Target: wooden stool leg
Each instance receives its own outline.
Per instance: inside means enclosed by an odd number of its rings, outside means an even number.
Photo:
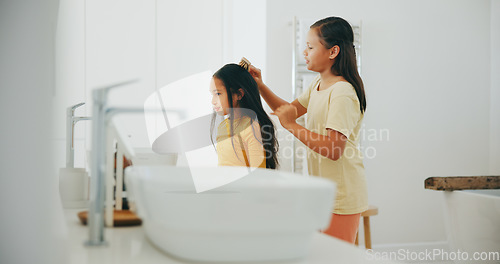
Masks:
[[[365,249],[371,249],[371,239],[370,226],[370,222],[369,217],[363,217],[364,227],[364,235],[365,245]]]
[[[358,236],[359,232],[357,233],[356,234],[355,245],[358,246]]]

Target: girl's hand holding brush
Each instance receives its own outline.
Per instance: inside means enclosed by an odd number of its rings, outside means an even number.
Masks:
[[[252,65],[249,65],[248,70],[249,72],[257,83],[259,90],[260,90],[263,85],[264,87],[264,85],[261,74],[261,70]]]

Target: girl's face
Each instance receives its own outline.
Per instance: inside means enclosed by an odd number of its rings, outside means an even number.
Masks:
[[[329,71],[333,64],[336,55],[334,50],[336,46],[332,47],[331,49],[327,49],[320,41],[316,28],[314,28],[309,30],[306,40],[307,40],[306,47],[303,53],[307,64],[307,69],[312,71],[319,72]]]
[[[226,88],[221,80],[217,78],[213,77],[211,81],[210,87],[210,91],[212,95],[212,103],[214,111],[216,112],[220,115],[225,115],[229,114],[229,108],[230,108],[228,100]],[[233,108],[236,108],[237,106],[238,99],[236,94],[233,94]]]

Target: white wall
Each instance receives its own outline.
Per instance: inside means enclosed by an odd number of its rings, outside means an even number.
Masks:
[[[266,0],[245,1],[225,0],[224,3],[223,25],[224,31],[223,33],[224,43],[223,49],[224,63],[238,63],[242,57],[246,57],[252,64],[259,65],[262,71],[266,71],[266,60],[267,56],[266,49]],[[241,14],[246,14],[242,20]]]
[[[142,108],[143,101],[154,89],[154,2],[118,1],[96,1],[92,0],[80,1],[62,0],[59,4],[56,42],[56,75],[55,103],[53,109],[54,122],[55,167],[65,167],[66,121],[66,107],[82,102],[87,103],[75,111],[75,116],[92,116],[92,90],[111,84],[131,79],[140,79],[137,83],[111,91],[109,103],[113,106],[130,106]],[[75,127],[75,167],[88,167],[86,152],[91,149],[91,121],[80,121]],[[128,115],[116,117],[124,120],[124,126],[137,134],[144,136],[145,130],[143,125],[139,126],[132,124],[145,123],[140,115]]]
[[[54,104],[52,109],[54,120],[54,156],[56,163],[56,167],[65,167],[66,155],[66,108],[79,103],[86,102],[85,47],[85,1],[60,0],[57,18],[57,24],[55,54],[55,88],[53,92],[54,98]],[[90,121],[81,121],[76,124],[74,133],[75,139],[74,143],[75,145],[75,167],[85,167],[85,146],[84,141],[86,134],[86,128]],[[75,116],[86,116],[86,109],[90,109],[85,105],[78,108],[75,112]]]
[[[56,147],[56,167],[63,167],[65,163],[65,107],[81,102],[87,103],[76,111],[76,116],[92,116],[92,91],[96,88],[131,79],[139,79],[137,83],[112,90],[109,95],[109,104],[113,106],[142,108],[146,98],[156,90],[172,82],[196,73],[208,70],[214,71],[222,66],[222,15],[223,11],[222,0],[206,1],[201,2],[197,0],[175,2],[166,0],[144,1],[96,1],[92,0],[80,1],[63,0],[60,5],[57,41],[57,75],[56,101],[54,112],[56,122],[54,140]],[[143,115],[127,114],[116,116],[131,139],[134,147],[145,147],[149,144]],[[91,149],[90,121],[84,121],[77,124],[75,134],[75,167],[87,167],[85,149]],[[189,101],[193,95],[185,93],[179,100]],[[206,89],[200,89],[199,93],[208,95],[208,83]]]
[[[155,89],[155,1],[109,0],[105,1],[93,0],[86,0],[86,63],[85,67],[86,75],[86,88],[87,114],[92,115],[92,90],[111,84],[129,80],[138,79],[137,83],[113,89],[109,94],[109,106],[143,108],[144,101]],[[146,133],[143,114],[125,114],[114,117],[122,121],[122,127],[127,130],[126,134],[133,135],[131,139],[134,145],[141,146],[148,143]],[[91,133],[89,129],[86,136],[87,148],[90,148]]]
[[[444,241],[445,237],[441,204],[441,193],[424,189],[424,178],[434,176],[471,175],[486,175],[489,171],[490,101],[490,0],[474,1],[398,1],[394,0],[378,1],[350,1],[302,0],[286,1],[267,1],[267,81],[267,85],[287,100],[291,100],[291,68],[292,28],[290,24],[293,16],[305,18],[321,18],[334,15],[343,17],[350,21],[362,21],[362,70],[367,96],[367,110],[365,120],[367,136],[374,132],[389,131],[389,137],[373,140],[364,139],[364,146],[376,148],[376,158],[365,160],[370,202],[380,207],[380,214],[372,219],[372,236],[374,244],[387,244]]]
[[[490,106],[490,125],[491,123],[490,132],[490,169],[489,173],[492,175],[500,175],[500,47],[500,0],[491,0],[491,46],[491,83]]]
[[[180,1],[158,0],[158,88],[190,75],[208,70],[214,71],[221,67],[222,61],[222,45],[223,41],[222,32],[222,13],[223,11],[222,0],[202,1],[196,0]],[[205,90],[201,90],[200,93],[208,93],[208,86]],[[193,95],[186,95],[187,98]]]
[[[0,2],[0,119],[1,126],[0,147],[0,263],[27,263],[56,264],[69,262],[62,211],[58,198],[57,179],[53,176],[57,173],[53,168],[51,136],[52,113],[51,108],[53,102],[55,65],[54,56],[58,1],[4,1]]]

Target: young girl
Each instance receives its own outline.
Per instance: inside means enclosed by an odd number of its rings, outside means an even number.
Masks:
[[[260,70],[250,65],[249,71],[255,79],[263,97],[278,117],[282,125],[309,148],[308,153],[308,162],[309,174],[331,179],[337,183],[337,192],[330,226],[322,232],[354,244],[359,224],[360,213],[367,209],[367,193],[364,168],[360,151],[358,147],[359,142],[358,137],[366,106],[364,86],[357,70],[352,28],[344,19],[337,17],[330,17],[318,21],[311,26],[307,36],[307,46],[303,53],[305,57],[308,69],[320,73],[306,91],[290,104],[277,96],[262,82]],[[306,128],[297,124],[295,120],[308,112]]]
[[[218,156],[218,166],[237,166],[256,167],[276,169],[278,165],[277,156],[278,144],[275,135],[275,127],[263,108],[257,84],[248,71],[241,66],[234,64],[227,64],[217,71],[213,76],[210,88],[212,95],[212,102],[214,110],[217,114],[228,117],[217,127],[217,143],[216,148]],[[216,114],[212,120],[212,132],[215,125],[215,120]]]

